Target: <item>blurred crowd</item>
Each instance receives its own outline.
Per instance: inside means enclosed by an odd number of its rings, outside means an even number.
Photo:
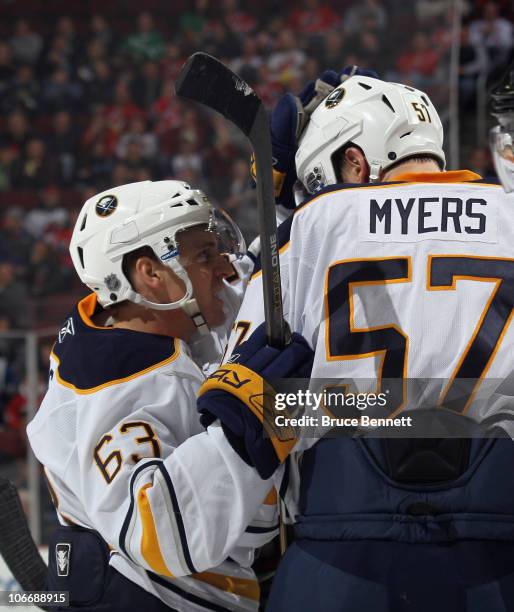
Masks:
[[[50,316],[42,319],[32,306],[52,296],[69,296],[79,290],[67,251],[72,227],[83,200],[108,187],[133,181],[179,178],[201,188],[234,216],[248,238],[255,236],[256,214],[248,167],[249,150],[243,137],[223,118],[175,98],[173,84],[183,62],[193,51],[202,50],[217,56],[239,73],[271,108],[284,91],[299,91],[307,80],[315,78],[323,69],[355,64],[376,70],[384,78],[409,83],[427,91],[446,117],[454,3],[450,0],[281,0],[219,0],[147,1],[145,13],[138,2],[67,2],[66,12],[49,13],[52,2],[0,0],[2,13],[0,47],[0,427],[20,411],[19,386],[23,380],[23,360],[13,349],[13,341],[1,338],[1,332],[59,322]],[[514,10],[511,0],[485,1],[467,1],[461,36],[459,81],[461,111],[473,112],[479,76],[494,77],[512,54]],[[464,164],[485,175],[493,173],[487,149],[480,143]]]

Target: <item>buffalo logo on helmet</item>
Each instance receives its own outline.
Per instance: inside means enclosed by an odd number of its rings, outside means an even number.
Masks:
[[[112,195],[103,196],[96,204],[95,210],[98,215],[102,217],[106,217],[110,215],[114,212],[117,207],[118,203],[116,196]]]
[[[337,88],[326,98],[325,103],[326,108],[333,108],[341,102],[344,97],[346,92],[344,88]]]

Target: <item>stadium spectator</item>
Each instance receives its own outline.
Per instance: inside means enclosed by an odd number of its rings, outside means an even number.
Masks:
[[[476,96],[477,78],[487,70],[487,66],[488,60],[484,48],[474,43],[470,40],[469,27],[464,24],[461,30],[461,38],[459,64],[459,101],[461,108],[466,109],[473,105]]]
[[[321,35],[338,24],[340,20],[340,16],[327,4],[323,4],[318,0],[303,0],[301,8],[295,8],[291,13],[289,17],[289,23],[292,27],[293,31],[311,35]]]
[[[16,153],[21,154],[32,135],[27,117],[23,112],[17,110],[10,113],[7,118],[7,122],[5,131],[0,138],[3,144]]]
[[[76,165],[76,158],[79,142],[79,137],[77,129],[73,124],[71,114],[65,110],[61,110],[54,115],[53,120],[53,130],[49,137],[49,149],[55,157],[58,167],[57,181],[61,185],[72,185],[75,177]]]
[[[78,109],[82,98],[82,87],[79,82],[73,81],[70,76],[68,70],[63,67],[59,67],[53,72],[43,88],[42,97],[42,101],[47,111],[52,112],[69,109]]]
[[[125,41],[123,46],[125,51],[129,56],[137,61],[154,60],[158,60],[164,56],[164,40],[161,34],[155,27],[153,15],[147,12],[139,13],[137,20],[137,32],[130,35]]]
[[[94,80],[95,76],[95,66],[97,62],[106,61],[107,59],[107,48],[104,42],[98,38],[92,38],[86,46],[86,55],[85,57],[78,67],[77,72],[79,78],[86,86]]]
[[[471,152],[467,166],[473,171],[485,178],[493,177],[495,173],[489,147],[482,146],[484,147],[477,147]]]
[[[91,16],[90,23],[91,40],[100,41],[106,49],[111,50],[114,42],[114,38],[113,33],[106,19],[103,15],[97,13]]]
[[[235,58],[230,64],[231,69],[242,77],[245,81],[252,83],[256,82],[258,77],[258,70],[263,64],[263,59],[262,55],[259,51],[258,40],[256,36],[246,35],[242,44],[241,55]]]
[[[17,152],[5,145],[0,145],[0,191],[7,191],[11,186],[12,164],[14,160],[17,156]]]
[[[341,57],[345,57],[346,54],[345,49],[345,36],[341,30],[337,29],[332,29],[328,31],[323,40],[323,44],[319,49],[317,54],[319,58],[319,64],[325,68],[338,69],[341,63]]]
[[[38,206],[30,211],[26,217],[24,227],[30,233],[32,237],[38,239],[43,238],[46,231],[52,226],[62,227],[66,224],[68,217],[68,213],[61,203],[61,195],[59,190],[55,185],[50,185],[40,191],[40,202]]]
[[[470,42],[486,51],[490,64],[491,68],[501,63],[507,59],[509,53],[513,46],[513,27],[512,23],[500,15],[497,3],[493,2],[487,2],[483,7],[481,17],[472,21],[469,27]]]
[[[9,40],[9,44],[12,52],[12,56],[15,61],[19,63],[36,64],[38,60],[43,47],[43,40],[41,35],[32,30],[31,26],[27,19],[21,19],[15,22],[14,30],[14,34]]]
[[[144,169],[151,175],[152,173],[149,161],[145,158],[143,150],[142,144],[139,140],[135,139],[128,142],[124,152],[124,155],[121,159],[129,173],[129,182],[136,182],[140,179],[141,173]],[[146,177],[146,172],[144,174]]]
[[[223,61],[227,62],[239,56],[241,51],[241,39],[230,28],[228,24],[219,19],[211,21],[203,39],[203,47],[206,52],[219,57]]]
[[[160,141],[160,151],[170,155],[173,151],[176,137],[176,133],[182,124],[183,117],[182,116],[183,111],[181,102],[174,94],[173,81],[163,81],[160,96],[152,106],[149,113],[149,117],[154,126],[153,130]]]
[[[114,102],[103,109],[103,116],[111,133],[110,152],[114,152],[118,139],[127,127],[131,119],[142,114],[141,108],[136,105],[132,98],[128,82],[121,77],[115,84],[114,93]]]
[[[26,270],[33,241],[33,237],[26,231],[23,224],[24,218],[24,214],[22,209],[18,207],[9,207],[3,212],[2,222],[0,229],[0,259],[4,260],[9,258],[20,276],[24,274]]]
[[[110,183],[110,179],[113,168],[113,160],[111,156],[107,155],[105,141],[98,139],[93,141],[91,145],[80,158],[80,165],[77,171],[77,177],[80,183],[94,187],[96,192],[107,188]]]
[[[25,149],[20,157],[13,161],[12,168],[12,186],[21,189],[30,189],[35,190],[40,189],[56,178],[57,170],[55,162],[47,153],[47,147],[44,141],[39,138],[33,138],[27,142]]]
[[[202,33],[205,29],[209,20],[208,12],[209,4],[209,0],[195,0],[192,8],[180,14],[178,22],[181,30],[186,35],[190,33],[194,35]]]
[[[16,73],[7,87],[6,95],[2,105],[5,110],[10,111],[17,109],[21,109],[26,112],[35,113],[39,110],[40,100],[40,86],[38,81],[35,77],[34,71],[32,66],[28,64],[23,64],[18,66]]]
[[[15,269],[13,263],[6,258],[0,261],[0,316],[11,322],[12,326],[16,329],[25,329],[27,322],[27,309],[22,307],[26,302],[27,296],[27,292],[24,284],[17,279],[15,275]]]
[[[169,80],[173,83],[179,73],[181,68],[185,61],[185,56],[180,45],[172,42],[167,42],[166,45],[165,54],[160,62],[160,67],[162,80]]]
[[[187,182],[194,184],[198,184],[198,180],[203,173],[203,164],[202,157],[199,151],[198,143],[194,135],[186,132],[179,141],[176,153],[171,156],[169,174]]]
[[[221,16],[227,24],[230,24],[230,29],[242,37],[254,32],[257,26],[257,20],[241,6],[240,0],[222,0],[220,9]]]
[[[383,2],[379,0],[359,0],[359,2],[354,3],[344,14],[343,22],[344,26],[344,30],[346,34],[351,35],[354,33],[369,31],[385,31],[388,22],[387,15]]]
[[[15,70],[12,61],[12,56],[11,51],[9,45],[5,42],[0,42],[0,91],[5,90],[10,80],[14,76]]]
[[[91,69],[91,80],[85,83],[85,96],[87,105],[90,109],[99,104],[107,104],[111,102],[113,97],[112,86],[112,71],[108,62],[103,60],[96,60]]]
[[[439,62],[439,56],[436,50],[431,47],[429,39],[426,33],[419,31],[415,33],[409,46],[398,58],[396,65],[401,82],[408,82],[420,89],[427,89],[433,82]]]
[[[65,286],[66,277],[62,274],[60,264],[55,251],[43,240],[36,240],[33,244],[30,254],[29,262],[26,280],[29,290],[29,294],[33,297],[42,297],[62,290]]]
[[[142,66],[136,77],[132,82],[132,86],[131,90],[133,99],[137,105],[143,109],[149,109],[159,97],[162,83],[159,70],[159,66],[156,62],[150,61],[146,61]]]
[[[48,51],[44,55],[43,68],[46,74],[51,73],[60,68],[64,69],[67,71],[71,70],[74,64],[76,51],[75,44],[76,41],[73,32],[73,25],[66,20],[64,22],[60,21],[54,36],[50,41]]]
[[[158,151],[158,141],[157,137],[153,132],[149,131],[146,120],[140,116],[135,116],[130,122],[127,129],[120,138],[116,150],[116,155],[120,158],[125,158],[127,154],[127,150],[130,143],[135,142],[140,145],[143,157],[147,160],[154,157]]]
[[[381,72],[387,68],[387,60],[383,55],[383,49],[378,35],[372,31],[364,31],[357,40],[354,49],[355,53],[360,57],[359,63],[362,67],[372,69]]]
[[[268,58],[267,65],[273,79],[286,85],[290,83],[293,78],[297,78],[300,75],[306,60],[306,53],[299,47],[297,38],[292,29],[285,29],[280,32],[275,44],[275,48]]]

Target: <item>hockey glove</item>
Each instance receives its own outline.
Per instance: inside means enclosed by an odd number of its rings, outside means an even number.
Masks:
[[[219,418],[229,443],[243,460],[256,469],[263,479],[268,479],[288,455],[297,441],[292,428],[282,427],[278,428],[275,423],[274,400],[274,391],[267,381],[272,379],[289,378],[310,378],[314,354],[304,338],[296,332],[292,334],[291,342],[282,350],[267,345],[264,324],[261,324],[247,341],[238,346],[229,363],[221,365],[201,386],[197,403],[201,422],[206,427]]]
[[[328,70],[323,72],[318,79],[309,82],[297,96],[287,93],[279,100],[272,112],[270,122],[273,162],[273,176],[276,204],[289,209],[295,209],[294,192],[293,188],[297,179],[295,161],[295,157],[299,139],[312,113],[326,96],[346,79],[354,75],[368,76],[374,78],[378,78],[378,74],[370,70],[361,69],[356,66],[348,66],[340,71]],[[255,166],[252,162],[252,175],[255,181]]]

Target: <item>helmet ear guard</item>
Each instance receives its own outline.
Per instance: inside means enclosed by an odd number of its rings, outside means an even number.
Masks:
[[[300,140],[296,158],[297,175],[307,191],[312,194],[325,186],[338,182],[339,169],[333,164],[342,158],[336,154],[349,143],[356,145],[363,151],[370,169],[369,182],[376,182],[388,167],[408,157],[426,155],[437,159],[444,169],[445,157],[442,147],[443,129],[438,114],[425,93],[411,87],[362,76],[352,76],[332,92],[314,111]]]

